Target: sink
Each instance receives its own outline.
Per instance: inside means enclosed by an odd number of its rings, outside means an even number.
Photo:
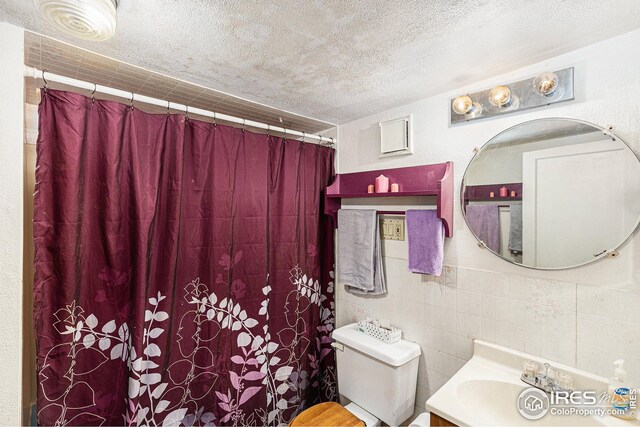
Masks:
[[[520,414],[517,404],[520,393],[531,387],[520,380],[522,361],[533,360],[541,365],[546,361],[536,357],[500,346],[477,340],[474,343],[474,355],[459,371],[425,403],[428,410],[458,425],[525,426],[533,425],[546,426],[640,426],[640,420],[628,421],[605,415],[561,415],[552,413],[559,409],[571,409],[571,406],[554,405],[543,417],[537,420],[528,420]],[[551,363],[553,367],[560,369],[572,376],[575,390],[594,390],[597,395],[607,390],[607,379],[563,365]],[[593,408],[585,406],[573,406],[578,409]]]
[[[457,387],[457,396],[461,404],[479,416],[482,420],[481,424],[493,424],[496,419],[504,420],[507,424],[521,423],[526,420],[518,413],[515,402],[514,397],[519,395],[525,387],[515,384],[502,381],[484,380],[467,380],[460,383]]]
[[[457,388],[458,400],[477,415],[477,425],[495,425],[497,421],[503,425],[578,426],[602,426],[606,425],[599,417],[571,416],[556,416],[549,414],[539,420],[534,421],[523,418],[518,411],[514,397],[518,396],[524,389],[529,387],[525,384],[516,384],[502,381],[486,380],[468,380],[459,384]]]

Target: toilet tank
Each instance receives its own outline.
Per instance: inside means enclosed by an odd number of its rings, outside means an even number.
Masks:
[[[420,348],[417,344],[403,340],[392,344],[386,344],[358,330],[355,323],[336,329],[331,336],[335,341],[339,393],[389,425],[399,425],[413,414],[414,408]]]

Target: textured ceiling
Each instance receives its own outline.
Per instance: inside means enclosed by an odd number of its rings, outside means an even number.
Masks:
[[[480,80],[635,29],[640,27],[640,1],[636,0],[336,0],[177,1],[167,0],[119,0],[117,35],[105,42],[86,42],[68,37],[44,23],[31,0],[0,0],[0,19],[122,61],[269,105],[331,122],[341,123]]]
[[[27,31],[25,35],[25,65],[52,73],[147,96],[206,110],[308,133],[317,133],[335,127],[332,124],[246,100],[173,78],[100,55],[51,38]],[[35,89],[43,84],[41,79],[27,79],[27,102],[38,103],[40,98]],[[137,104],[147,112],[162,113],[166,112],[166,107]],[[78,90],[49,81],[50,88],[66,90]],[[112,97],[98,93],[95,97],[103,99],[113,99],[123,102],[122,98]],[[211,121],[211,119],[199,116],[197,119]],[[87,96],[91,91],[83,91]]]

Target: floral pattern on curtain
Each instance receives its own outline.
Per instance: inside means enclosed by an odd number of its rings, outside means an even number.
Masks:
[[[334,324],[332,231],[324,216],[322,191],[333,179],[333,149],[192,120],[180,115],[152,115],[119,103],[93,100],[74,93],[46,90],[41,101],[36,180],[34,227],[36,277],[34,287],[38,377],[38,422],[42,425],[136,425],[189,426],[286,424],[302,410],[317,402],[336,399],[335,362],[329,339]]]

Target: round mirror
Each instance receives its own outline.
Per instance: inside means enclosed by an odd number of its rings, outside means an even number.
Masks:
[[[505,260],[527,267],[541,269],[559,269],[579,266],[609,255],[616,255],[616,250],[633,233],[640,219],[640,162],[628,145],[619,138],[603,128],[586,122],[571,119],[549,118],[526,122],[507,129],[488,141],[471,161],[463,178],[461,193],[461,204],[467,225],[481,244]]]

